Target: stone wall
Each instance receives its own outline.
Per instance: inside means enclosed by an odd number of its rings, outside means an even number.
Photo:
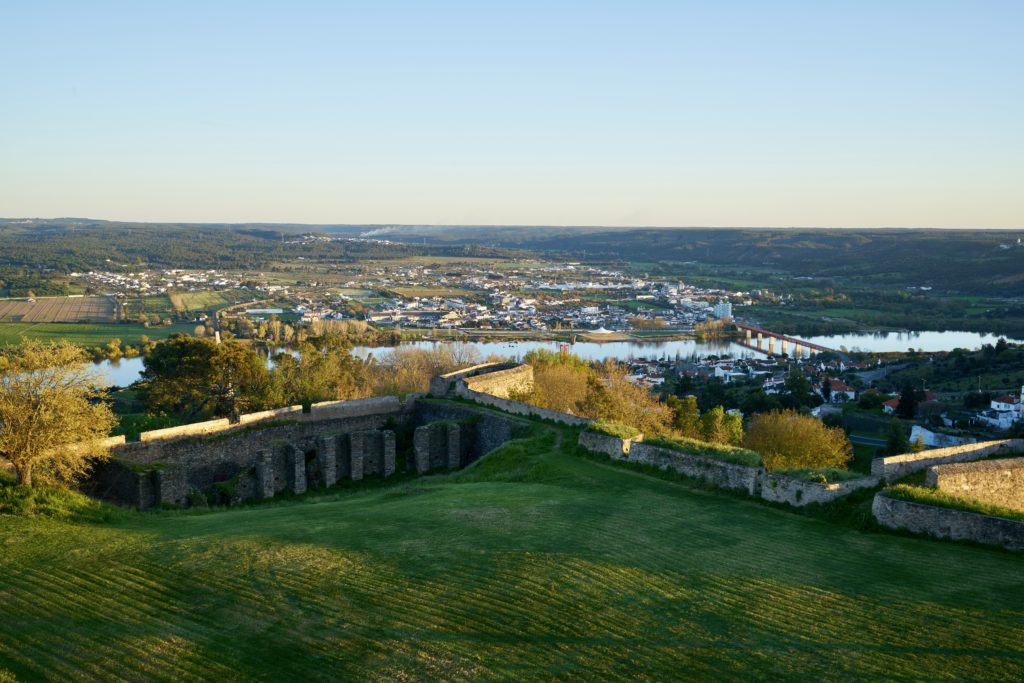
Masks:
[[[111,461],[96,468],[85,488],[97,496],[142,509],[162,505],[188,506],[193,495],[200,494],[212,502],[230,502],[248,497],[265,498],[285,491],[304,492],[309,486],[330,486],[340,479],[367,476],[390,476],[395,471],[396,440],[394,431],[384,428],[401,422],[410,414],[396,397],[316,404],[308,414],[297,406],[245,416],[235,425],[219,420],[144,433],[140,442],[114,444]]]
[[[527,391],[533,388],[534,377],[532,366],[524,364],[509,368],[475,375],[464,378],[461,382],[471,392],[481,393],[507,399],[512,391]]]
[[[471,433],[472,426],[451,422],[437,422],[417,427],[414,433],[414,460],[416,472],[422,474],[435,470],[445,469],[450,470],[458,469],[468,464],[469,457],[468,448],[471,442]]]
[[[1001,546],[1011,550],[1024,550],[1024,522],[953,509],[890,498],[881,492],[874,496],[872,511],[878,523],[889,528],[903,530],[935,537],[956,540],[968,540],[984,544]]]
[[[622,460],[630,453],[632,444],[642,441],[642,435],[632,439],[624,439],[592,431],[585,430],[580,433],[578,441],[579,446],[593,452],[606,455],[613,459]]]
[[[517,367],[519,363],[507,362],[489,362],[447,373],[430,379],[429,394],[435,397],[444,397],[454,395],[456,385],[461,380],[479,374],[486,374]]]
[[[877,487],[881,482],[880,477],[870,476],[829,483],[821,483],[808,481],[777,473],[765,472],[761,475],[760,494],[762,499],[773,502],[783,503],[796,507],[800,507],[814,503],[828,503],[860,489]]]
[[[1009,439],[1007,440],[991,441],[905,454],[873,459],[871,471],[872,475],[881,477],[890,482],[917,471],[936,465],[981,460],[997,454],[1007,454],[1024,450],[1024,439]]]
[[[518,415],[538,417],[544,419],[571,426],[588,425],[592,420],[534,406],[524,403],[494,396],[484,393],[473,391],[460,382],[456,388],[456,395],[483,405],[491,406],[503,411]]]
[[[929,468],[926,477],[926,484],[949,494],[1016,510],[1024,511],[1024,458],[1009,458],[966,463],[933,466]]]
[[[764,469],[738,465],[714,459],[655,446],[641,442],[633,444],[628,455],[624,456],[625,461],[654,466],[664,470],[671,470],[687,476],[708,482],[722,488],[747,491],[750,495],[758,495],[760,491],[760,476]]]
[[[148,431],[140,434],[140,442],[153,441],[180,438],[184,437],[210,434],[225,431],[235,426],[226,418]]]
[[[464,404],[443,402],[432,400],[423,400],[416,403],[413,416],[413,425],[427,425],[434,422],[457,422],[460,426],[459,438],[464,467],[516,437],[517,433],[522,432],[529,428],[529,423],[513,416]]]

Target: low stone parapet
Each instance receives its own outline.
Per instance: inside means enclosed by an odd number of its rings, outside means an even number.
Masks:
[[[140,441],[144,442],[160,440],[175,439],[184,437],[211,434],[229,429],[233,426],[227,418],[213,420],[142,432],[140,436]]]
[[[983,442],[952,447],[878,458],[873,459],[871,470],[872,475],[881,477],[890,482],[917,471],[936,465],[981,460],[999,454],[1007,454],[1024,450],[1024,439],[1009,439],[1003,440]]]
[[[579,446],[593,452],[605,455],[617,460],[624,460],[629,453],[633,444],[641,442],[644,436],[640,435],[632,439],[625,439],[592,431],[584,430],[580,435],[578,441]]]
[[[763,468],[749,467],[726,462],[712,458],[686,453],[641,442],[633,444],[628,455],[624,459],[629,462],[653,466],[663,470],[669,470],[725,488],[745,491],[751,495],[758,495],[760,488],[760,479]]]
[[[500,398],[489,394],[472,391],[463,384],[458,384],[456,391],[457,396],[468,399],[480,404],[494,407],[500,410],[517,415],[532,416],[571,426],[588,425],[592,420],[563,413],[504,398]]]
[[[760,494],[762,499],[773,502],[784,503],[796,507],[800,507],[814,503],[828,503],[848,495],[857,490],[876,487],[882,482],[879,477],[869,476],[835,482],[822,483],[805,480],[779,473],[766,472],[762,475]]]
[[[881,492],[874,496],[872,511],[878,523],[889,528],[927,535],[937,538],[972,541],[984,544],[999,546],[1012,550],[1024,550],[1024,521],[1020,521],[892,498]]]
[[[1024,511],[1024,457],[931,466],[926,474],[926,484],[949,494],[1011,509]]]

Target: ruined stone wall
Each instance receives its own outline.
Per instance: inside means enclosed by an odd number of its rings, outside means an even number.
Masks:
[[[953,540],[968,540],[980,543],[999,546],[1012,550],[1024,550],[1024,522],[953,509],[890,498],[881,492],[874,496],[872,511],[879,524],[891,528]]]
[[[1024,458],[1011,458],[965,463],[933,466],[929,468],[926,477],[926,484],[946,493],[986,503],[1017,510],[1024,511]]]
[[[517,415],[532,416],[571,426],[588,425],[592,420],[534,406],[524,403],[494,396],[484,393],[473,391],[461,383],[456,386],[456,395],[483,405],[491,406],[503,411]]]
[[[141,509],[162,505],[187,506],[195,492],[211,501],[222,502],[268,497],[286,490],[301,493],[311,486],[331,485],[340,479],[367,476],[390,476],[395,470],[395,433],[385,427],[402,422],[409,414],[396,396],[352,401],[315,404],[307,414],[298,406],[244,416],[236,425],[220,420],[144,433],[140,442],[116,444],[111,450],[112,461],[97,468],[86,488],[95,495]]]
[[[878,486],[881,482],[880,477],[870,476],[829,483],[812,482],[777,473],[764,472],[761,476],[760,493],[762,499],[773,502],[783,503],[796,507],[800,507],[814,503],[828,503],[850,494],[856,490]]]
[[[436,422],[456,422],[460,424],[460,448],[464,467],[514,438],[517,433],[528,428],[530,423],[511,416],[484,409],[478,409],[471,405],[424,400],[416,403],[413,415],[413,424],[421,426]]]
[[[889,483],[908,474],[936,465],[981,460],[997,454],[1009,454],[1015,452],[1024,451],[1024,439],[1009,439],[971,444],[879,458],[872,460],[871,475],[883,477]]]
[[[534,376],[532,366],[524,364],[510,368],[467,377],[461,381],[469,391],[507,399],[512,391],[527,391],[533,388]]]
[[[429,389],[430,396],[439,397],[452,396],[459,381],[478,374],[486,374],[517,367],[519,363],[509,362],[488,362],[448,373],[431,378]]]
[[[450,422],[436,422],[417,427],[414,433],[414,460],[416,472],[422,474],[435,470],[452,470],[461,468],[468,464],[473,425]]]
[[[630,452],[632,444],[642,441],[642,435],[632,439],[625,439],[595,432],[585,430],[579,434],[578,445],[595,453],[602,454],[617,460],[624,460]]]
[[[671,470],[690,477],[706,481],[722,488],[747,491],[750,495],[759,495],[762,468],[747,467],[697,455],[689,454],[640,442],[633,444],[628,455],[624,456],[624,461],[653,466],[663,470]]]

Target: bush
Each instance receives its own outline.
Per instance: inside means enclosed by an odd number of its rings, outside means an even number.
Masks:
[[[756,452],[738,447],[706,442],[683,437],[673,437],[671,438],[655,438],[645,440],[645,444],[666,448],[688,454],[712,458],[747,467],[759,467],[763,465],[762,459]]]
[[[599,419],[590,424],[586,430],[622,439],[632,439],[642,434],[639,430],[631,426],[607,420]]]
[[[816,419],[789,410],[756,415],[752,419],[744,443],[746,447],[759,453],[768,470],[828,468],[846,469],[853,455],[853,448],[842,429],[826,426]]]

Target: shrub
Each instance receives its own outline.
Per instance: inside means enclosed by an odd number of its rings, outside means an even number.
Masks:
[[[754,415],[743,445],[760,454],[768,470],[820,468],[846,469],[853,454],[852,446],[842,429],[827,427],[815,418],[789,410],[777,412]]]

